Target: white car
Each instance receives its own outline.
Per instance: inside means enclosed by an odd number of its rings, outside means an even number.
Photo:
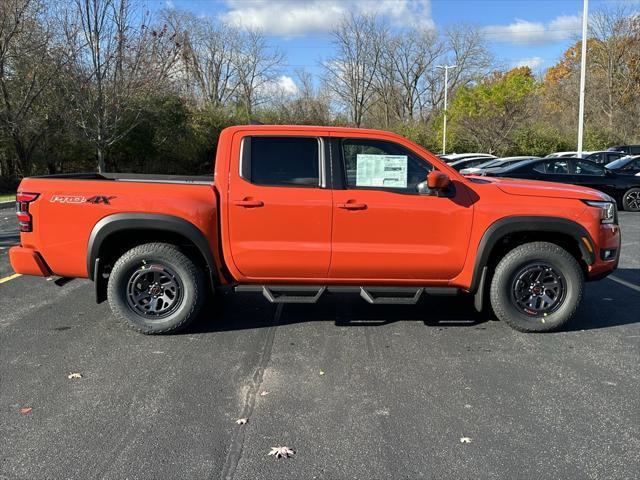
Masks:
[[[534,156],[515,156],[513,157],[509,157],[497,158],[476,166],[462,169],[460,173],[464,175],[475,174],[475,175],[480,174],[489,169],[502,168],[515,163],[525,160],[536,159],[541,158]]]
[[[564,152],[558,152],[552,153],[543,158],[559,158],[578,157],[578,152],[576,151],[566,151]],[[580,157],[581,158],[585,158],[593,153],[595,153],[591,151],[583,151]]]
[[[488,160],[498,158],[495,156],[490,154],[482,153],[462,153],[460,154],[454,154],[440,155],[439,158],[443,159],[445,162],[450,163],[454,161],[462,160],[468,158],[473,158],[486,157]]]

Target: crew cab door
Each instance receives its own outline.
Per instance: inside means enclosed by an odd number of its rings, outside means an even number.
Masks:
[[[441,197],[434,192],[418,193],[418,185],[426,180],[427,174],[435,167],[411,149],[392,140],[356,138],[332,138],[333,171],[339,171],[341,178],[334,178],[333,238],[330,277],[364,280],[374,282],[388,279],[405,280],[448,280],[459,274],[463,267],[468,247],[473,211],[471,196],[462,182],[453,182],[451,191]]]
[[[228,199],[229,244],[233,263],[242,276],[253,279],[306,279],[327,277],[331,252],[331,231],[332,197],[331,190],[325,188],[323,160],[323,139],[306,134],[306,136],[258,135],[241,137],[240,154],[231,162],[230,169]]]

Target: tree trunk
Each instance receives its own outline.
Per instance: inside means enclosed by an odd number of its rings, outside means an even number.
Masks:
[[[100,145],[97,149],[98,169],[98,173],[105,173],[105,164],[104,153],[103,149]]]

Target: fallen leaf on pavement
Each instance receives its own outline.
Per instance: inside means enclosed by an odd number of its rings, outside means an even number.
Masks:
[[[464,437],[460,438],[460,443],[466,443],[468,444],[472,442],[472,439],[469,437]]]
[[[237,420],[236,421],[235,423],[239,425],[245,425],[248,421],[248,419],[246,418],[241,418]]]
[[[280,446],[276,447],[272,447],[271,450],[268,455],[271,456],[271,455],[275,456],[276,459],[281,458],[288,458],[292,457],[295,453],[295,451],[285,446]]]
[[[78,379],[82,378],[82,374],[80,373],[72,373],[68,375],[68,379]]]
[[[19,409],[19,413],[23,415],[26,415],[32,412],[32,407],[24,407]]]
[[[269,394],[269,392],[267,391],[261,391],[260,394],[260,396],[265,396]]]

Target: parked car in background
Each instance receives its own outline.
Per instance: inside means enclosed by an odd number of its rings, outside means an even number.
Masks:
[[[622,152],[627,154],[638,155],[640,154],[640,145],[620,145],[616,146],[612,146],[607,150],[612,151]]]
[[[491,169],[502,168],[515,163],[519,162],[523,160],[536,159],[541,157],[529,156],[516,156],[514,157],[506,157],[494,159],[480,164],[479,165],[466,168],[460,170],[460,173],[467,175],[472,174],[481,174]]]
[[[555,152],[550,154],[543,158],[577,158],[578,156],[578,152],[576,151],[565,151],[563,152]],[[595,152],[585,151],[583,151],[581,155],[580,156],[581,158],[585,158]]]
[[[640,155],[635,156],[629,155],[621,158],[612,162],[607,164],[606,167],[607,169],[619,174],[624,175],[636,175],[640,174]]]
[[[595,151],[584,157],[587,161],[588,160],[592,161],[598,164],[606,165],[614,161],[627,155],[623,152],[610,151],[606,151]]]
[[[620,208],[630,211],[640,211],[640,177],[625,175],[620,175],[588,160],[577,158],[546,158],[537,160],[525,160],[500,169],[486,171],[484,175],[491,176],[537,180],[571,184],[593,188],[605,193],[614,198]]]
[[[462,154],[455,154],[439,155],[439,159],[440,158],[446,162],[451,163],[455,161],[471,158],[484,158],[488,160],[491,159],[498,158],[494,155],[482,153],[464,153]]]
[[[448,163],[448,165],[455,169],[459,171],[463,169],[477,166],[481,164],[487,163],[487,157],[484,156],[480,157],[474,157],[466,158]],[[488,161],[494,161],[492,159]]]

